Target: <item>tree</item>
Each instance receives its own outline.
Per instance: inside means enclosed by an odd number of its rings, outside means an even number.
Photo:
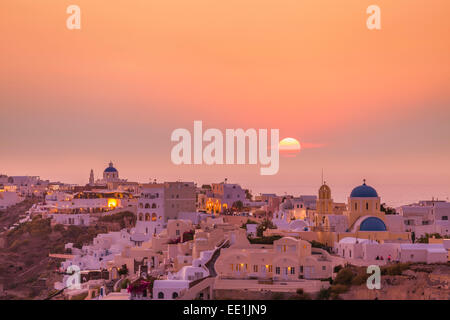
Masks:
[[[129,273],[128,269],[126,264],[123,264],[121,268],[118,271],[119,275],[122,275],[127,276]]]
[[[252,192],[247,189],[245,189],[245,191],[246,199],[251,200],[253,199],[253,197],[251,193]]]
[[[276,229],[276,226],[270,220],[266,218],[261,222],[257,228],[257,235],[258,237],[262,237],[263,236],[263,232],[268,229]]]
[[[239,201],[234,202],[232,206],[235,210],[240,211],[242,210],[244,206],[243,207],[243,202],[241,200],[237,200]]]
[[[390,207],[387,206],[386,203],[382,203],[384,204],[381,204],[380,209],[382,212],[385,212],[385,214],[390,214],[394,215],[397,214],[396,210],[394,208]]]

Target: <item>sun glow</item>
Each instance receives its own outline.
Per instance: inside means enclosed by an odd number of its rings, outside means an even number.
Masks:
[[[282,139],[279,143],[279,150],[281,155],[288,157],[292,157],[299,153],[301,149],[301,145],[300,145],[299,141],[294,138],[287,137],[289,138],[287,138]]]

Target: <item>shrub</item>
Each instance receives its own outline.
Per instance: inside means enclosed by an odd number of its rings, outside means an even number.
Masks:
[[[360,285],[365,284],[369,276],[368,274],[361,273],[357,275],[352,279],[351,285]]]
[[[57,224],[53,227],[53,231],[56,232],[63,232],[65,229],[63,225],[61,224]]]
[[[349,268],[342,268],[338,273],[334,281],[333,280],[333,284],[337,284],[350,285],[354,276],[354,275],[351,269]]]
[[[125,276],[129,274],[129,272],[126,264],[123,264],[121,268],[118,270],[118,274],[121,275],[125,275]]]
[[[383,266],[381,270],[381,274],[384,275],[401,275],[403,272],[404,271],[409,269],[410,265],[409,263],[398,263],[396,264],[387,266]]]
[[[262,237],[263,236],[263,232],[268,229],[276,229],[276,227],[271,221],[266,218],[258,225],[257,230],[257,235],[258,237]]]
[[[322,288],[319,292],[317,296],[317,299],[320,300],[327,300],[329,299],[331,294],[330,289],[326,289]]]
[[[341,284],[335,284],[337,285],[332,285],[330,288],[330,293],[332,294],[339,295],[339,294],[347,292],[349,288],[349,286]]]
[[[130,284],[130,280],[128,279],[124,279],[120,284],[120,288],[123,289],[127,289],[129,284]]]
[[[326,281],[330,283],[330,285],[333,281],[331,277],[327,278],[323,278],[319,280],[322,281]]]
[[[281,239],[281,236],[277,235],[273,235],[275,236],[264,237],[252,238],[248,238],[249,242],[252,244],[273,244],[274,241],[277,240]]]
[[[103,222],[118,223],[122,229],[126,227],[127,223],[128,222],[129,222],[133,225],[135,225],[137,219],[135,214],[129,211],[122,211],[124,212],[120,212],[110,215],[106,215],[99,218],[98,222]]]
[[[12,252],[15,252],[21,247],[28,244],[29,242],[29,240],[22,240],[18,239],[14,241],[9,248]]]
[[[275,292],[272,296],[272,300],[281,300],[285,297],[284,296],[283,294],[279,292]]]
[[[183,233],[183,242],[190,241],[194,239],[194,237],[195,231],[193,230],[189,231],[187,231]]]
[[[335,272],[333,273],[337,273],[343,268],[342,265],[339,265],[335,266],[333,271]]]

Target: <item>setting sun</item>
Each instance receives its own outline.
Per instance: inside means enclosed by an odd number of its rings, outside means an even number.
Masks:
[[[279,144],[279,148],[280,154],[284,156],[291,157],[295,156],[296,154],[300,152],[301,146],[298,140],[297,139],[288,137],[281,140]]]

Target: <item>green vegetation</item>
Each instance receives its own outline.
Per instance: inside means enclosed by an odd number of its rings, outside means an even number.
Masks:
[[[282,237],[278,235],[274,235],[272,236],[266,237],[248,238],[249,242],[252,244],[273,244],[274,241],[277,240],[281,239]]]
[[[232,205],[232,209],[236,211],[242,211],[242,210],[244,206],[242,201],[239,200],[235,202]]]
[[[446,238],[450,238],[450,235],[447,235],[443,236],[438,233],[434,233],[430,234],[426,233],[425,235],[420,237],[421,238],[415,239],[417,244],[418,243],[429,243],[429,238],[434,238],[439,239]]]
[[[333,282],[334,285],[340,284],[341,285],[350,285],[354,276],[354,274],[352,270],[350,268],[346,267],[347,268],[342,268],[338,273],[336,277]]]
[[[343,268],[342,265],[337,265],[336,267],[335,265],[333,272],[336,273],[337,273]]]
[[[303,289],[302,288],[298,288],[296,292],[296,296],[291,297],[290,300],[311,300],[311,298],[309,294],[305,293]]]
[[[398,213],[396,211],[395,208],[389,207],[385,204],[387,203],[382,203],[380,206],[380,211],[384,212],[386,214],[390,214],[394,215]]]
[[[328,247],[325,245],[321,243],[314,240],[311,241],[311,246],[314,248],[320,248],[318,249],[328,250]]]
[[[23,235],[28,234],[32,236],[44,237],[48,235],[52,230],[50,224],[50,219],[42,219],[40,215],[34,217],[31,221],[24,223],[20,225],[16,228],[12,230],[7,233],[7,239],[16,239]]]
[[[348,291],[351,285],[359,285],[363,283],[367,279],[365,274],[359,273],[354,272],[350,267],[343,267],[339,265],[335,267],[334,271],[337,271],[337,275],[332,284],[328,289],[321,289],[317,296],[317,299],[322,300],[327,300],[331,299],[333,300],[340,299],[339,295]]]
[[[398,263],[396,264],[384,266],[381,267],[381,274],[384,275],[392,275],[390,276],[396,275],[400,275],[405,271],[409,269],[411,265],[410,263]]]
[[[125,228],[129,225],[135,225],[137,219],[135,214],[129,211],[122,211],[124,212],[119,212],[111,215],[107,215],[100,217],[98,221],[101,222],[114,223],[118,223],[122,229]]]
[[[129,284],[130,284],[130,280],[129,279],[125,279],[121,281],[120,285],[120,289],[127,289]]]
[[[191,231],[187,231],[183,233],[182,241],[184,242],[193,240],[194,238],[195,231],[193,230],[189,230]]]
[[[129,273],[128,269],[126,264],[123,264],[121,268],[118,270],[118,274],[121,275],[127,276]]]
[[[257,228],[257,236],[259,237],[263,237],[263,232],[267,230],[268,229],[276,229],[276,226],[270,220],[266,218],[261,222]]]
[[[241,225],[241,228],[246,229],[246,226],[249,224],[257,224],[259,223],[255,221],[250,219],[247,219],[247,221]]]
[[[91,227],[69,226],[58,225],[52,226],[49,219],[43,219],[39,214],[31,220],[20,225],[16,228],[5,233],[5,247],[1,249],[0,262],[0,278],[6,279],[3,286],[7,290],[19,290],[21,295],[31,299],[38,297],[43,298],[47,296],[50,288],[41,288],[39,278],[51,278],[55,276],[54,271],[59,265],[59,261],[49,257],[49,253],[66,253],[65,246],[66,243],[73,243],[75,247],[81,248],[83,245],[92,243],[93,238],[100,233],[105,233],[108,231],[106,227]]]

